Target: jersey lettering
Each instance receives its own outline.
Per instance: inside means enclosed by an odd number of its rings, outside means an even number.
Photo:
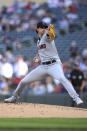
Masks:
[[[46,48],[46,44],[43,44],[38,46],[38,50]]]

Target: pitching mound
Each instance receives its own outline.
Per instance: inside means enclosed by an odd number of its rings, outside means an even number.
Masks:
[[[47,105],[42,104],[38,104],[22,103],[12,104],[0,103],[0,117],[3,118],[7,117],[8,118],[14,117],[17,118],[21,118],[26,117],[24,118],[31,117],[44,117],[42,118],[46,117],[44,118],[49,117],[57,117],[72,118],[87,118],[87,109],[78,108],[74,108],[61,106]]]

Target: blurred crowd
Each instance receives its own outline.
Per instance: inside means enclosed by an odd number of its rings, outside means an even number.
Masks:
[[[18,32],[25,31],[29,29],[35,29],[36,27],[36,23],[41,20],[44,22],[46,22],[48,24],[52,23],[57,24],[59,24],[60,29],[63,29],[67,31],[69,27],[75,26],[74,25],[75,20],[79,19],[81,17],[78,14],[78,4],[79,4],[81,0],[48,0],[48,3],[45,3],[42,5],[32,2],[26,2],[26,0],[21,0],[21,2],[15,0],[12,5],[8,6],[10,7],[5,6],[1,7],[0,10],[0,32],[13,31],[15,31],[14,30]],[[61,12],[57,12],[61,14],[61,19],[56,16],[59,15],[51,10],[52,9],[54,8],[58,8],[62,11]]]
[[[36,30],[36,24],[40,21],[46,22],[49,25],[51,23],[55,25],[57,34],[65,34],[69,32],[74,32],[74,31],[82,28],[85,26],[87,26],[87,22],[85,19],[84,21],[82,17],[79,13],[79,4],[83,2],[80,0],[48,0],[47,3],[40,4],[33,2],[26,2],[26,0],[21,0],[20,2],[16,0],[14,0],[14,1],[10,6],[6,6],[0,7],[0,33],[3,35],[0,35],[0,41],[1,45],[3,42],[5,46],[6,46],[7,50],[12,50],[21,49],[22,47],[21,41],[22,43],[24,38],[23,36],[22,38],[22,34],[27,32],[27,31]],[[12,34],[11,33],[11,32],[15,32],[16,35]],[[27,35],[27,39],[29,39],[28,36],[28,32]],[[82,1],[85,2],[85,0]],[[19,35],[17,34],[18,32],[19,34]]]
[[[32,2],[26,2],[26,0],[22,0],[21,2],[15,1],[14,1],[12,5],[8,7],[4,6],[0,8],[0,32],[8,32],[13,31],[20,32],[24,32],[30,29],[35,30],[37,22],[40,21],[46,22],[48,24],[52,23],[59,26],[57,27],[60,29],[60,33],[62,33],[70,31],[79,27],[79,26],[76,22],[81,19],[79,15],[78,14],[78,3],[82,1],[78,0],[48,0],[48,3],[44,3],[43,6],[45,6],[45,9],[40,5],[36,3]],[[17,57],[13,54],[13,50],[19,49],[19,50],[23,47],[20,41],[16,36],[12,41],[11,38],[6,35],[2,36],[4,37],[0,37],[0,40],[7,45],[6,50],[5,52],[0,52],[0,94],[11,94],[13,91],[17,86],[21,79],[30,71],[38,66],[38,64],[33,64],[32,60],[30,58],[28,59],[25,58],[21,55],[17,56]],[[65,61],[62,61],[63,65],[63,69],[66,76],[72,83],[70,74],[71,76],[72,69],[77,69],[75,65],[74,64],[78,65],[78,70],[82,72],[83,74],[82,81],[82,82],[79,87],[80,92],[86,92],[87,90],[87,47],[82,51],[84,52],[80,52],[78,47],[76,41],[72,41],[70,49],[70,56],[69,60]],[[24,91],[24,94],[28,93],[38,95],[40,95],[48,93],[62,93],[66,92],[66,91],[58,80],[56,80],[47,75],[42,81],[34,82],[27,85]],[[56,15],[51,9],[58,8],[58,6],[61,10],[62,17],[59,20]]]

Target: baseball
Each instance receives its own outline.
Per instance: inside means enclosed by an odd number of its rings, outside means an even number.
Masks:
[[[40,61],[36,58],[35,61],[36,63]]]

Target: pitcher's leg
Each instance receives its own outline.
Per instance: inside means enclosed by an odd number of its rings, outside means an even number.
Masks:
[[[38,67],[32,71],[26,76],[25,76],[23,80],[21,80],[21,81],[18,85],[16,89],[13,94],[13,96],[9,98],[4,100],[4,102],[9,103],[15,103],[18,97],[18,95],[19,97],[21,93],[25,86],[29,83],[34,81],[39,80],[45,75],[45,71],[42,67],[41,69],[41,66]]]
[[[83,102],[79,97],[79,96],[76,92],[71,83],[68,79],[66,79],[64,75],[62,76],[61,76],[60,80],[59,78],[60,81],[68,92],[70,96],[71,96],[78,106],[82,104],[83,104]]]
[[[68,92],[69,94],[73,99],[75,101],[79,95],[78,95],[72,85],[69,80],[65,78],[64,74],[62,77],[61,75],[61,78],[59,80],[61,83],[65,88]]]
[[[44,72],[43,67],[42,69],[40,65],[38,68],[37,66],[37,68],[33,70],[21,80],[13,94],[13,95],[17,97],[20,96],[21,93],[26,85],[34,81],[41,80],[44,75]]]
[[[79,96],[76,92],[69,80],[65,78],[67,77],[64,76],[64,74],[61,64],[59,63],[60,64],[55,64],[54,67],[53,65],[51,69],[50,67],[49,73],[53,78],[58,79],[68,92],[69,94],[73,99],[73,100],[77,102],[77,101],[79,98]]]

